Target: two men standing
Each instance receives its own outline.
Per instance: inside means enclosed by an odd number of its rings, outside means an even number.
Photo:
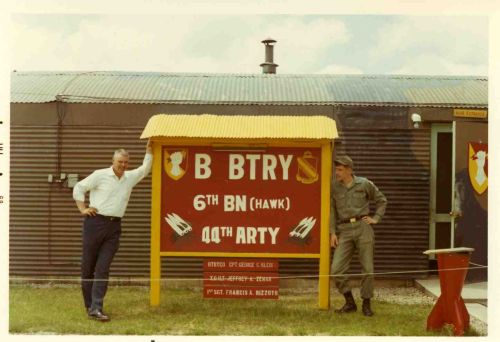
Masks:
[[[129,153],[122,149],[116,150],[113,156],[111,167],[94,171],[91,175],[77,183],[73,191],[73,197],[80,212],[84,216],[83,231],[83,244],[81,274],[84,303],[90,318],[107,322],[109,318],[103,311],[103,305],[108,283],[110,265],[118,249],[121,232],[121,219],[125,212],[133,187],[150,173],[153,159],[151,145],[148,140],[145,156],[141,167],[128,172]],[[362,311],[365,316],[373,316],[369,300],[373,297],[373,271],[374,233],[371,225],[379,223],[385,212],[387,201],[384,195],[371,181],[353,174],[353,160],[347,156],[341,156],[334,160],[336,178],[332,185],[330,240],[331,247],[335,248],[332,270],[336,286],[346,299],[345,306],[334,311],[341,313],[355,312],[357,308],[345,273],[349,268],[352,257],[357,249],[364,276],[361,282]],[[372,199],[376,205],[375,215],[369,216],[369,203]],[[90,192],[90,202],[87,208],[85,204],[86,192]]]
[[[344,296],[346,301],[343,307],[334,311],[338,313],[355,312],[357,308],[347,278],[345,274],[349,268],[352,257],[357,249],[362,268],[361,293],[363,300],[362,311],[365,316],[372,316],[373,312],[371,309],[370,300],[373,296],[373,280],[374,234],[372,225],[379,223],[385,212],[387,201],[382,192],[368,179],[353,175],[354,164],[351,158],[347,156],[340,156],[334,160],[335,172],[335,178],[331,188],[331,206],[330,245],[335,249],[332,267],[332,275],[339,292]],[[376,207],[375,214],[370,217],[370,200],[374,200]]]
[[[150,142],[148,141],[146,152],[142,165],[136,169],[128,171],[129,153],[123,149],[116,150],[113,156],[111,167],[97,170],[87,177],[76,184],[73,190],[73,197],[79,210],[84,217],[82,237],[83,237],[83,247],[81,265],[82,290],[85,305],[89,317],[101,321],[108,321],[109,317],[103,312],[103,302],[107,289],[110,266],[114,256],[118,249],[121,232],[121,219],[125,212],[133,187],[140,181],[148,175],[151,169],[153,156]],[[86,192],[90,192],[90,202],[87,208],[85,204],[85,196]]]

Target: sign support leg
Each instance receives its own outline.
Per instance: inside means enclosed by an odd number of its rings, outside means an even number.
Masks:
[[[152,173],[152,191],[151,196],[152,200],[151,215],[151,234],[150,269],[150,306],[160,306],[161,272],[160,239],[160,222],[161,212],[160,208],[161,198],[161,173],[162,161],[161,146],[156,142],[153,146],[153,151],[154,155]]]
[[[322,153],[321,188],[321,241],[320,250],[319,273],[319,308],[327,310],[330,308],[330,239],[329,232],[330,210],[330,187],[331,169],[332,157],[330,144],[326,144],[322,146]]]

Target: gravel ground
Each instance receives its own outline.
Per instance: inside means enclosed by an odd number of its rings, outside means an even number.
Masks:
[[[413,287],[393,287],[389,288],[388,287],[384,288],[375,288],[374,299],[376,300],[390,303],[403,304],[428,304],[432,305],[435,301],[433,297],[425,294],[419,290]]]
[[[432,296],[428,295],[413,287],[394,287],[390,288],[375,288],[374,299],[380,301],[399,304],[434,304],[437,299]],[[486,323],[470,315],[470,326],[474,329],[482,336],[487,336],[488,332],[488,327]],[[359,289],[353,289],[353,294],[357,297],[359,297]]]

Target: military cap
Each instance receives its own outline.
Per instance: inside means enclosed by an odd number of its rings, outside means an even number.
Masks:
[[[354,165],[352,160],[349,156],[345,155],[343,156],[337,156],[334,161],[335,164],[338,165],[343,165],[351,168],[352,169]]]

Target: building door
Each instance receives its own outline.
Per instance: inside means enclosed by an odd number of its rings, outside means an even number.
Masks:
[[[450,123],[444,124],[433,124],[431,130],[431,188],[429,249],[434,249],[449,248],[454,246],[454,215],[451,215],[454,199],[453,193],[454,175],[454,125]]]

